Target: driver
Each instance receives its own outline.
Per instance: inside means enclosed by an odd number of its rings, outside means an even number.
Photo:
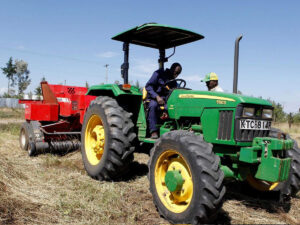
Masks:
[[[148,111],[148,116],[147,118],[151,135],[151,138],[156,139],[158,138],[158,129],[156,126],[158,118],[158,114],[159,106],[165,106],[166,102],[166,97],[168,94],[170,89],[177,87],[177,81],[170,82],[166,87],[164,84],[172,79],[176,79],[183,69],[179,63],[173,63],[170,68],[165,70],[161,69],[155,71],[147,83],[145,87],[147,91],[147,100],[149,100]]]
[[[222,88],[218,85],[218,77],[216,73],[212,72],[210,73],[208,73],[203,80],[200,81],[202,82],[206,82],[206,87],[207,85],[208,91],[224,92]]]

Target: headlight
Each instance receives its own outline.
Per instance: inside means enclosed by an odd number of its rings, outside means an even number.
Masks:
[[[265,119],[272,119],[273,110],[271,109],[263,109],[262,118]]]
[[[255,108],[244,108],[243,111],[243,117],[253,117],[254,115]]]

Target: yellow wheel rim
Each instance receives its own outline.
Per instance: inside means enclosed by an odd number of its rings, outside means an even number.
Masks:
[[[167,150],[162,153],[159,157],[156,163],[155,168],[154,177],[155,175],[155,185],[157,193],[161,201],[166,208],[172,212],[176,213],[180,213],[186,210],[189,206],[192,199],[193,193],[193,184],[191,171],[188,165],[185,160],[180,153],[174,150]],[[166,185],[165,180],[166,173],[171,170],[175,170],[179,171],[182,176],[184,180],[181,190],[173,192],[169,191]]]
[[[105,133],[103,124],[101,118],[97,115],[92,115],[89,120],[86,127],[85,136],[85,150],[87,157],[88,160],[91,165],[97,165],[100,161],[104,152],[105,140]]]
[[[254,188],[260,191],[271,191],[275,189],[279,184],[279,182],[270,182],[257,179],[250,175],[248,175],[247,178],[247,182]]]

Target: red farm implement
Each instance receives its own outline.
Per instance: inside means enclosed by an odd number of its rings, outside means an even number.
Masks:
[[[80,135],[84,113],[90,102],[96,97],[88,95],[86,96],[87,88],[83,87],[68,86],[62,85],[51,85],[44,81],[45,82],[41,82],[42,96],[42,100],[27,100],[23,99],[18,101],[21,104],[25,104],[25,117],[26,121],[22,126],[20,133],[20,144],[23,149],[28,150],[29,155],[33,155],[37,152],[44,151],[68,151],[80,148]]]

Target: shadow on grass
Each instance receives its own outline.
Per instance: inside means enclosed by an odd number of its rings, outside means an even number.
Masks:
[[[275,191],[265,192],[261,192],[252,188],[247,184],[243,182],[229,182],[225,184],[227,191],[224,200],[237,200],[246,206],[255,209],[263,209],[270,213],[289,212],[291,205],[290,198],[281,199],[280,193]]]
[[[218,214],[215,221],[214,220],[214,224],[231,224],[231,219],[228,212],[227,212],[222,209],[221,209]]]
[[[137,162],[138,161],[134,161],[129,165],[128,172],[127,171],[126,175],[122,176],[118,181],[122,182],[130,181],[134,180],[143,176],[147,175],[149,170],[148,171],[148,166],[146,164]]]
[[[148,171],[148,167],[146,164],[135,161],[134,161],[129,164],[128,171],[126,174],[121,177],[114,180],[116,182],[125,182],[134,180],[144,176],[147,175]],[[70,154],[74,152],[81,151],[77,149],[71,149],[67,151],[57,151],[48,149],[43,151],[35,153],[34,157],[41,155],[44,155],[49,154],[55,156],[62,157],[66,155]],[[48,166],[53,164],[57,166],[58,166],[65,163],[66,162],[62,163],[60,159],[54,159],[56,160],[50,162],[46,162],[47,167]],[[82,166],[82,170],[84,170],[83,164]]]

